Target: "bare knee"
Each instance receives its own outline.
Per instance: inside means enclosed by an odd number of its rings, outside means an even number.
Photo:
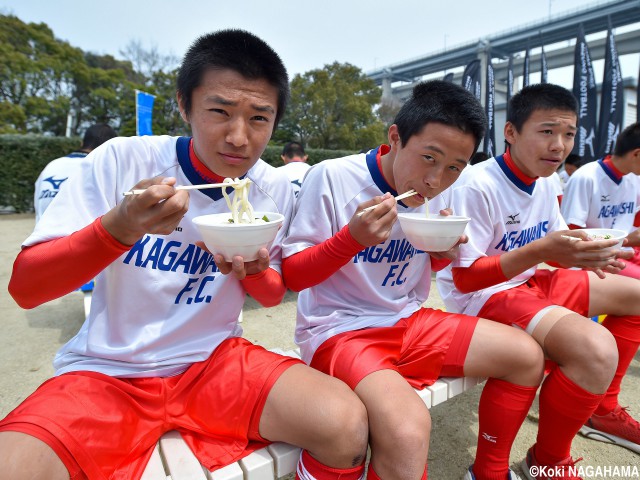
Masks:
[[[346,468],[356,466],[362,463],[366,456],[368,440],[368,425],[367,412],[363,403],[345,384],[344,389],[329,402],[326,407],[331,413],[325,416],[328,420],[322,427],[316,442],[317,446],[313,449],[314,457],[329,459],[326,463],[337,468]]]
[[[584,350],[579,356],[577,360],[583,365],[585,370],[594,380],[603,385],[608,386],[612,379],[617,367],[618,359],[618,352],[616,343],[614,337],[604,327],[596,329],[596,332],[589,335],[583,340]]]
[[[0,480],[19,480],[23,479],[36,480],[69,480],[69,474],[63,463],[51,448],[39,439],[23,433],[7,431],[0,433]]]
[[[389,422],[390,427],[386,429],[377,435],[372,434],[371,444],[372,450],[372,458],[378,475],[382,478],[396,479],[407,478],[420,478],[426,466],[428,453],[431,425],[431,420],[427,409],[423,412],[399,412]]]
[[[566,343],[568,337],[553,339],[553,348],[557,358],[554,358],[562,368],[566,375],[579,386],[594,393],[603,393],[608,388],[617,367],[618,359],[618,353],[615,339],[604,327],[594,324],[587,324],[586,328],[573,332],[570,343]]]
[[[510,371],[503,379],[516,384],[528,386],[534,386],[539,385],[542,380],[544,373],[544,353],[541,347],[534,339],[524,332],[520,332],[513,339],[511,346],[513,354],[509,361]]]

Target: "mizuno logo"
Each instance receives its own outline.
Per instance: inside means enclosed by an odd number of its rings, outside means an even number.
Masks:
[[[57,180],[52,177],[47,177],[49,178],[45,178],[43,181],[51,183],[51,184],[55,190],[58,190],[63,182],[67,180],[68,177],[60,180]]]
[[[601,195],[601,202],[608,202],[610,199],[610,195]]]
[[[520,222],[521,221],[517,218],[519,215],[519,213],[517,213],[513,215],[507,215],[507,216],[510,220],[509,219],[506,223],[507,225],[514,224],[519,224]]]
[[[493,443],[497,443],[497,437],[495,436],[490,435],[484,432],[483,431],[482,436],[483,438],[488,441]]]

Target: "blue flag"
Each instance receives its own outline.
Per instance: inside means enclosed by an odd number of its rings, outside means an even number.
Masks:
[[[155,96],[141,91],[137,90],[135,91],[136,97],[136,135],[140,136],[149,135],[153,135],[152,128],[152,113]]]

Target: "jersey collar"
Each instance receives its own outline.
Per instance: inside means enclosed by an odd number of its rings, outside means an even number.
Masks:
[[[623,174],[615,166],[611,160],[611,154],[597,161],[604,171],[611,180],[618,185],[622,182]]]
[[[224,178],[208,169],[200,160],[197,156],[193,147],[192,137],[179,137],[176,144],[176,152],[180,166],[188,179],[194,185],[198,185],[212,183],[222,183]],[[223,199],[222,188],[201,189],[200,192],[206,195],[215,201]]]
[[[504,173],[515,186],[529,195],[532,195],[536,184],[536,179],[525,175],[517,166],[513,161],[508,150],[503,155],[496,157],[496,161]]]
[[[83,158],[87,156],[89,154],[86,152],[77,151],[73,152],[66,156],[69,158]]]
[[[371,150],[366,155],[366,160],[369,171],[373,180],[376,185],[383,193],[389,193],[394,197],[398,195],[398,194],[388,183],[384,177],[381,166],[381,157],[389,152],[392,148],[388,145],[384,144],[379,147]],[[402,201],[398,201],[399,204],[406,208],[408,208]]]

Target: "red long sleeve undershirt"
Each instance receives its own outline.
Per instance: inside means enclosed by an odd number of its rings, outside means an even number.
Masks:
[[[282,270],[285,283],[289,289],[297,292],[318,284],[327,279],[345,265],[359,252],[365,247],[355,240],[352,236],[346,224],[337,234],[323,242],[308,248],[290,257],[283,259]]]
[[[21,307],[29,309],[64,295],[78,288],[92,279],[123,253],[129,250],[131,246],[123,245],[103,228],[100,217],[88,226],[68,236],[52,240],[24,248],[17,257],[14,263],[12,276],[9,285],[9,292]]]
[[[463,293],[469,293],[493,286],[508,280],[501,268],[499,255],[493,255],[495,256],[479,257],[473,264],[468,267],[452,267],[452,273],[453,281],[457,289]]]
[[[277,305],[282,301],[287,289],[282,276],[275,270],[271,268],[267,269],[257,274],[251,275],[247,275],[241,282],[246,292],[254,298],[259,303],[264,307],[271,307]]]
[[[131,247],[120,243],[105,229],[99,218],[88,226],[70,235],[24,248],[16,258],[8,288],[10,294],[22,308],[30,309],[75,290],[92,279]],[[280,274],[271,268],[260,273],[250,275],[241,281],[245,290],[263,306],[273,306],[279,304],[287,290]]]

